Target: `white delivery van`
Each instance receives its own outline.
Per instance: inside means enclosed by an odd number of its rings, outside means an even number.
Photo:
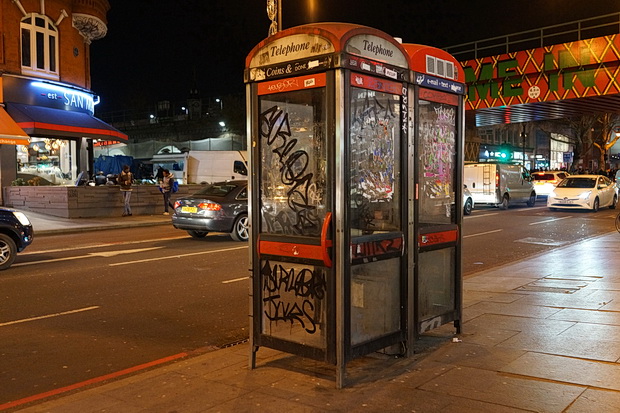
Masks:
[[[536,196],[531,177],[528,170],[520,165],[488,162],[490,163],[485,163],[465,164],[464,169],[463,182],[471,193],[475,204],[484,204],[497,206],[501,209],[507,209],[510,204],[524,202],[530,207],[535,206]]]
[[[211,183],[228,180],[240,180],[248,178],[247,151],[189,151],[187,161],[187,182],[199,184],[202,183]]]

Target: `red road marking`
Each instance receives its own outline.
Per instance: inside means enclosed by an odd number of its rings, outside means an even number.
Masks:
[[[184,352],[132,367],[116,372],[101,376],[64,387],[56,389],[3,404],[0,404],[0,410],[3,410],[21,405],[39,400],[61,394],[66,392],[84,387],[90,385],[98,383],[142,370],[188,356],[188,353]]]

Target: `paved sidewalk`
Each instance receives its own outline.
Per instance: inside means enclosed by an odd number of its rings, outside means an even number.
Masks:
[[[397,359],[375,353],[347,365],[349,386],[339,391],[335,386],[335,370],[332,366],[265,348],[260,348],[257,369],[248,370],[249,347],[247,343],[188,357],[108,383],[90,385],[29,406],[22,405],[16,408],[24,412],[78,413],[89,412],[486,412],[620,412],[620,234],[615,232],[468,277],[464,283],[464,332],[454,341],[452,325],[444,326],[425,335],[415,346],[416,356],[406,359]],[[168,217],[153,217],[150,224]]]
[[[70,233],[118,228],[126,228],[157,225],[171,225],[171,217],[163,215],[134,215],[126,217],[77,218],[72,219],[57,217],[29,211],[23,211],[32,223],[34,230],[36,239],[38,235],[57,234]]]

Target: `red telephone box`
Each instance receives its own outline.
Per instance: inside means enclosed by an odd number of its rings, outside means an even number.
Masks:
[[[279,32],[258,44],[246,58],[247,102],[251,176],[250,188],[251,254],[251,367],[255,366],[255,353],[263,346],[336,364],[338,388],[344,386],[347,361],[391,346],[409,355],[416,335],[442,322],[460,320],[460,264],[461,191],[458,184],[462,165],[462,92],[458,93],[436,90],[416,81],[410,67],[411,53],[392,37],[376,29],[352,24],[323,23],[300,26]],[[417,140],[430,141],[433,129],[447,126],[445,116],[452,116],[452,138],[438,142],[441,158],[432,159],[429,152],[421,152]],[[434,295],[429,302],[449,307],[439,311],[419,311],[416,282],[427,280],[419,275],[428,266],[432,280],[424,290]],[[437,123],[425,132],[416,127],[416,118],[422,114],[425,124]],[[427,173],[419,174],[423,161],[434,162]],[[441,264],[417,265],[438,257],[443,260]],[[442,217],[419,217],[429,209],[429,215],[441,211]],[[428,96],[433,93],[448,99],[447,103]],[[427,204],[419,200],[428,195],[433,201]],[[426,325],[416,319],[424,312]],[[449,289],[448,298],[436,289]],[[440,106],[455,103],[449,110]],[[433,180],[440,187],[434,193]],[[443,79],[456,84],[459,79]],[[429,159],[416,159],[422,153]]]

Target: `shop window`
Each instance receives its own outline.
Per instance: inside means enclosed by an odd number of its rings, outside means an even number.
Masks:
[[[32,138],[30,145],[17,145],[17,177],[31,185],[73,185],[77,177],[77,164],[76,166],[77,153],[76,142],[68,140],[45,138]]]
[[[21,20],[21,48],[22,74],[29,74],[52,79],[59,79],[57,63],[58,61],[58,30],[48,17],[39,15],[33,13]]]

